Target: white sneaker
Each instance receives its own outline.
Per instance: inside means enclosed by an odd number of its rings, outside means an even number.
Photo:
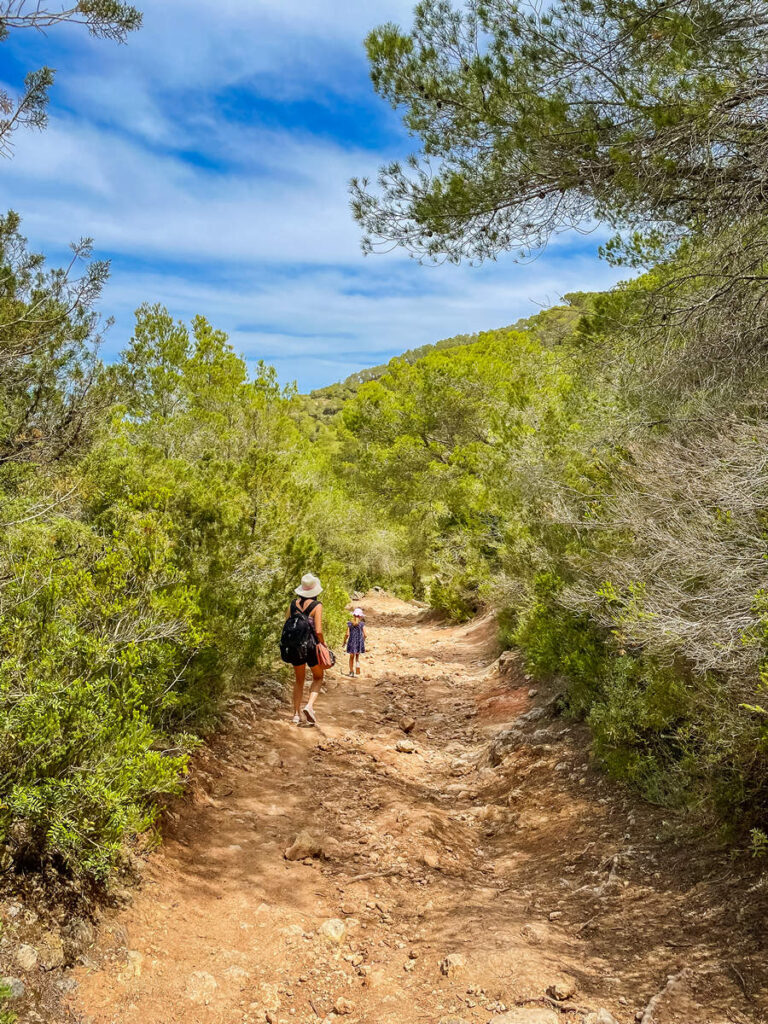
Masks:
[[[300,715],[298,713],[294,713],[292,720],[292,724],[299,725],[301,721]]]
[[[313,709],[308,705],[303,708],[303,713],[306,719],[310,725],[315,726],[317,722],[316,716]]]

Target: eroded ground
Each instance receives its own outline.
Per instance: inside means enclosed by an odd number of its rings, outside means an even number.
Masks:
[[[228,1024],[336,1021],[361,1024],[487,1024],[573,1024],[614,1019],[621,1024],[740,1024],[768,1020],[764,916],[766,900],[758,871],[696,844],[674,846],[662,813],[638,803],[589,766],[587,733],[552,711],[551,693],[524,678],[513,661],[500,673],[490,621],[457,628],[426,620],[418,609],[384,595],[370,595],[366,604],[371,645],[362,679],[332,678],[316,729],[297,729],[277,699],[235,704],[230,729],[196,767],[194,792],[168,821],[165,846],[149,858],[145,882],[130,906],[103,919],[97,943],[68,976],[76,982],[69,1007],[74,1018],[98,1024]],[[287,860],[283,854],[303,831],[306,844],[304,860]],[[416,720],[409,737],[400,725],[404,716]],[[511,725],[505,741],[488,742]]]

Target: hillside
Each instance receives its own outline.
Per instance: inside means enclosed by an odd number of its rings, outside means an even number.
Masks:
[[[395,358],[413,364],[434,353],[475,344],[483,337],[509,330],[533,333],[547,344],[556,344],[564,339],[577,323],[580,317],[590,306],[595,296],[590,293],[569,293],[563,297],[564,303],[519,320],[508,327],[467,335],[459,335],[407,350]],[[296,396],[294,405],[298,421],[313,440],[317,440],[331,421],[340,413],[346,403],[356,395],[363,384],[379,379],[384,376],[392,365],[391,361],[352,374],[340,382]]]

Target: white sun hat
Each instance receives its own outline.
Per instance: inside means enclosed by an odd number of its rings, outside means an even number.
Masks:
[[[319,579],[311,573],[303,575],[301,585],[296,588],[295,592],[298,596],[307,598],[319,595],[323,589]]]
[[[358,607],[356,607],[353,612],[353,616],[360,618],[364,618],[364,613],[362,608]]]

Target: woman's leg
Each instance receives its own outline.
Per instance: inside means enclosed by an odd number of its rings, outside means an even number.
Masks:
[[[307,706],[311,708],[313,707],[323,682],[323,667],[319,665],[311,667],[312,675],[312,681],[310,693],[307,703]]]
[[[293,702],[294,714],[300,714],[305,679],[306,665],[302,665],[294,666],[295,676],[293,691]]]

